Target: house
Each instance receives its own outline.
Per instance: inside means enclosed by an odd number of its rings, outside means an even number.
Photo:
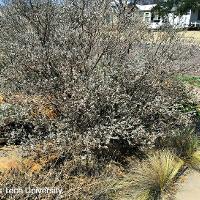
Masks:
[[[181,16],[176,16],[173,11],[168,15],[169,23],[170,24],[175,27],[178,28],[200,28],[200,10],[198,9],[194,9],[196,10],[190,10],[185,14]]]
[[[139,14],[144,22],[149,25],[150,28],[155,29],[156,29],[162,26],[163,25],[163,21],[164,21],[159,15],[154,12],[153,13],[153,8],[157,5],[155,4],[142,5],[136,4],[137,12],[138,10]]]
[[[174,7],[168,15],[164,18],[160,17],[153,9],[157,4],[153,3],[156,1],[152,0],[153,1],[148,0],[142,3],[134,5],[132,2],[135,2],[132,0],[128,0],[127,2],[127,6],[134,6],[136,11],[138,12],[143,22],[144,22],[152,29],[157,29],[165,25],[170,25],[174,27],[175,28],[200,28],[200,9],[190,10],[185,14],[180,16],[175,15],[176,8]],[[116,0],[111,3],[112,10],[113,8],[114,12],[117,12],[118,7],[120,2]]]
[[[153,9],[156,5],[157,4],[139,5],[137,3],[136,7],[138,8],[139,12],[142,17],[143,21],[148,24],[150,28],[155,29],[159,28],[162,26],[167,24],[172,26],[175,28],[200,28],[200,9],[190,10],[185,14],[179,16],[175,15],[176,8],[174,7],[171,11],[166,18],[162,19],[164,18],[159,17],[159,15],[154,12],[153,13]]]
[[[159,17],[160,16],[151,11],[156,5],[157,4],[148,4],[143,5],[143,3],[148,3],[145,1],[138,1],[142,3],[140,4],[134,4],[135,1],[133,0],[128,0],[126,1],[122,0],[123,6],[125,5],[129,12],[133,10],[140,16],[142,20],[153,28],[155,28],[162,25],[162,19]],[[117,20],[116,16],[114,15],[118,13],[119,13],[120,5],[120,4],[119,0],[114,0],[116,1],[111,2],[112,13],[115,13],[113,14],[111,14],[110,21],[110,22],[115,23]],[[153,2],[154,2],[154,0],[150,1]],[[149,0],[147,1],[150,3]]]

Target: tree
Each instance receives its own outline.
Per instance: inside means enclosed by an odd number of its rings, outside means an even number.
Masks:
[[[188,10],[193,9],[200,8],[200,0],[170,0],[162,1],[164,0],[159,0],[157,1],[157,5],[154,9],[159,12],[160,15],[162,16],[166,15],[171,12],[176,12],[174,13],[178,15],[182,15],[186,13],[187,13]]]

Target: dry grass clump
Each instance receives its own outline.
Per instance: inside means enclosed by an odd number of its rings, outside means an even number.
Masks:
[[[175,156],[169,152],[168,151],[164,151],[162,152],[157,152],[151,156],[150,156],[148,160],[141,164],[141,166],[136,169],[133,182],[133,187],[137,189],[135,190],[139,193],[138,194],[137,198],[140,199],[163,199],[162,198],[166,191],[168,191],[170,187],[173,183],[178,173],[183,165],[183,162]]]
[[[151,200],[163,199],[165,195],[170,189],[174,182],[177,177],[178,173],[183,166],[184,162],[168,151],[161,151],[151,154],[148,159],[144,161],[133,170],[133,174],[129,174],[121,181],[113,187],[115,190],[119,190],[118,195],[126,197],[125,199]]]

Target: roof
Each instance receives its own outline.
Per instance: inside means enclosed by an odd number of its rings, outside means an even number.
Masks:
[[[142,11],[151,11],[157,4],[144,5],[140,5],[138,4],[136,5],[139,10]]]
[[[150,11],[158,4],[150,4],[146,5],[136,4],[136,7],[141,11]],[[119,0],[115,0],[111,2],[111,7],[116,8],[118,7],[120,3],[119,4]],[[122,0],[122,3],[124,3],[124,2],[128,5],[132,5],[135,0]]]
[[[122,3],[127,5],[134,4],[134,1],[136,0],[122,0]],[[115,7],[119,5],[120,4],[119,0],[115,0],[111,2],[111,6]]]

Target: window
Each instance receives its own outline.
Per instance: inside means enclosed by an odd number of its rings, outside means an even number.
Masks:
[[[150,12],[146,12],[145,14],[144,12],[144,18],[145,22],[150,23],[151,19]]]
[[[187,13],[187,15],[190,15],[191,14],[191,10],[188,10]]]
[[[155,14],[153,12],[151,16],[151,21],[153,21],[155,16]]]
[[[145,17],[149,17],[150,15],[149,11],[148,13],[147,11],[145,14]]]

